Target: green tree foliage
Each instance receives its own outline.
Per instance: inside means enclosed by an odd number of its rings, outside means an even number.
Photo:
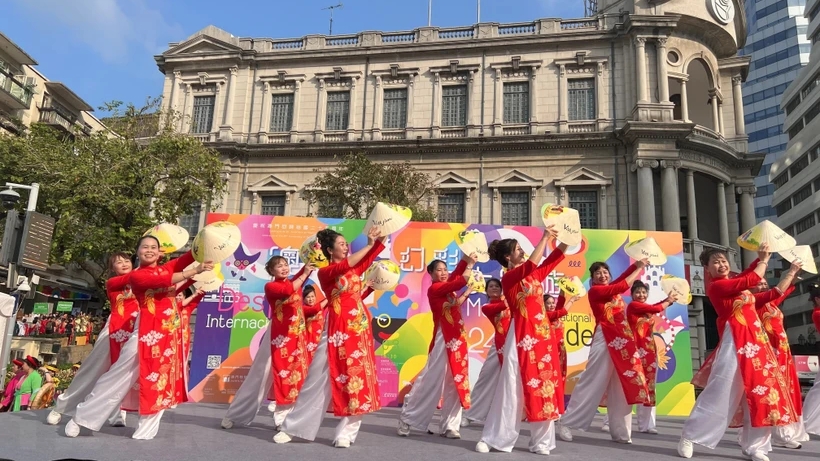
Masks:
[[[158,113],[158,99],[140,108],[115,102],[100,108],[115,115],[108,121],[109,130],[87,136],[66,134],[44,125],[34,124],[26,131],[17,136],[0,136],[0,181],[27,184],[40,183],[40,194],[36,210],[57,219],[51,257],[52,263],[75,264],[93,276],[102,288],[108,254],[118,251],[132,251],[137,240],[147,229],[159,222],[175,222],[182,215],[190,213],[201,203],[216,204],[226,190],[221,175],[223,165],[216,151],[203,146],[200,141],[173,131],[175,116]]]
[[[333,218],[365,219],[377,202],[385,202],[407,207],[413,210],[413,221],[435,222],[436,212],[428,205],[428,199],[436,194],[436,188],[427,174],[418,171],[408,162],[375,163],[362,153],[351,153],[337,158],[336,168],[330,170],[316,169],[317,177],[306,189],[304,196],[312,205],[318,204],[318,216]]]

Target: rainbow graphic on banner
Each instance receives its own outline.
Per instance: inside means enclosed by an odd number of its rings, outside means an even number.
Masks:
[[[207,294],[197,311],[191,369],[191,398],[198,402],[229,403],[241,384],[259,347],[266,326],[269,307],[264,298],[264,285],[271,279],[263,268],[270,256],[281,255],[290,261],[292,274],[301,267],[297,252],[306,238],[327,227],[342,233],[356,250],[365,244],[365,237],[361,235],[366,221],[356,220],[216,214],[208,214],[207,223],[225,220],[235,223],[242,231],[242,243],[233,256],[222,263],[225,282],[219,291]],[[387,247],[378,258],[397,261],[402,271],[398,286],[392,291],[375,293],[364,302],[371,308],[382,405],[399,406],[409,389],[409,385],[424,366],[433,332],[433,323],[426,295],[431,280],[424,268],[433,259],[445,260],[451,271],[462,256],[454,240],[457,233],[466,229],[476,229],[486,234],[488,242],[500,238],[515,238],[528,254],[543,234],[543,228],[411,222],[408,226],[390,237]],[[577,276],[589,287],[588,267],[595,261],[606,261],[615,278],[633,262],[622,250],[628,242],[649,236],[653,237],[669,257],[666,265],[649,267],[641,278],[650,286],[649,302],[657,302],[666,297],[660,289],[660,278],[667,274],[685,277],[681,233],[607,230],[583,230],[583,243],[568,250],[566,259],[545,281],[545,292],[558,296],[558,278]],[[659,316],[655,324],[655,340],[659,354],[659,369],[657,375],[657,413],[661,415],[688,415],[694,405],[687,305],[674,304]],[[575,304],[564,321],[568,358],[568,378],[566,391],[569,396],[586,364],[595,324],[585,297]],[[461,309],[468,335],[470,378],[474,384],[492,342],[493,327],[480,310],[487,297],[475,293]],[[485,277],[500,277],[501,267],[495,262],[477,264]]]

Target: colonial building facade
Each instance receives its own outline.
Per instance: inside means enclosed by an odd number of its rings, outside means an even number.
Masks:
[[[155,58],[165,76],[164,107],[180,112],[179,130],[200,138],[223,154],[229,194],[217,207],[220,212],[301,215],[313,215],[317,209],[301,197],[319,170],[334,166],[334,155],[362,151],[375,161],[407,161],[433,177],[441,192],[429,200],[441,221],[525,225],[539,225],[538,208],[545,202],[557,202],[579,209],[584,228],[682,231],[687,264],[694,264],[703,246],[722,246],[736,256],[735,236],[754,225],[754,181],[763,159],[747,152],[741,85],[748,72],[749,58],[736,56],[747,34],[743,9],[730,0],[659,2],[599,1],[599,16],[580,19],[547,19],[515,24],[482,23],[460,28],[425,27],[405,32],[366,32],[342,36],[311,35],[296,39],[238,38],[211,25]],[[714,313],[698,295],[691,309],[695,366],[708,345],[704,326]],[[196,227],[205,216],[188,217],[186,225]]]

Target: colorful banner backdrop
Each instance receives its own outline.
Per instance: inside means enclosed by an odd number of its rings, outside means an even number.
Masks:
[[[329,227],[343,234],[355,250],[362,247],[367,240],[361,234],[365,222],[360,220],[209,214],[206,222],[228,220],[241,228],[242,243],[233,256],[222,263],[225,282],[218,292],[209,293],[198,307],[190,378],[192,399],[196,401],[228,403],[237,391],[260,347],[271,347],[260,342],[268,321],[269,306],[264,297],[264,286],[270,279],[263,266],[271,256],[282,255],[290,261],[292,274],[299,270],[298,250],[306,238],[324,228]],[[366,302],[372,313],[382,405],[399,406],[411,383],[424,366],[433,332],[433,325],[426,294],[431,281],[424,268],[433,259],[445,260],[452,271],[462,255],[453,239],[457,233],[468,228],[485,232],[488,242],[500,238],[516,238],[525,252],[531,252],[543,233],[543,228],[414,222],[392,236],[380,258],[390,258],[402,268],[400,283],[393,292],[375,292]],[[545,292],[558,296],[557,280],[564,276],[577,276],[589,287],[588,267],[595,261],[606,261],[615,278],[632,263],[622,247],[632,240],[652,235],[669,257],[666,265],[646,269],[642,279],[650,286],[649,302],[657,302],[666,297],[660,290],[660,278],[666,274],[684,277],[681,233],[602,230],[584,230],[582,244],[568,250],[568,256],[544,282]],[[674,304],[658,317],[655,326],[655,340],[658,351],[659,370],[657,376],[657,413],[663,415],[688,415],[695,402],[693,388],[689,383],[692,375],[687,305]],[[589,306],[585,298],[574,304],[564,321],[568,358],[567,394],[571,393],[586,363],[595,325]],[[480,310],[487,297],[475,294],[462,308],[469,345],[470,382],[475,383],[492,342],[493,328]],[[486,277],[500,277],[501,267],[493,261],[477,265]]]

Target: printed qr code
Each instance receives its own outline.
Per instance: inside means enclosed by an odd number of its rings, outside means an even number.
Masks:
[[[220,367],[222,360],[222,356],[220,355],[208,355],[207,360],[206,369],[217,369]]]

